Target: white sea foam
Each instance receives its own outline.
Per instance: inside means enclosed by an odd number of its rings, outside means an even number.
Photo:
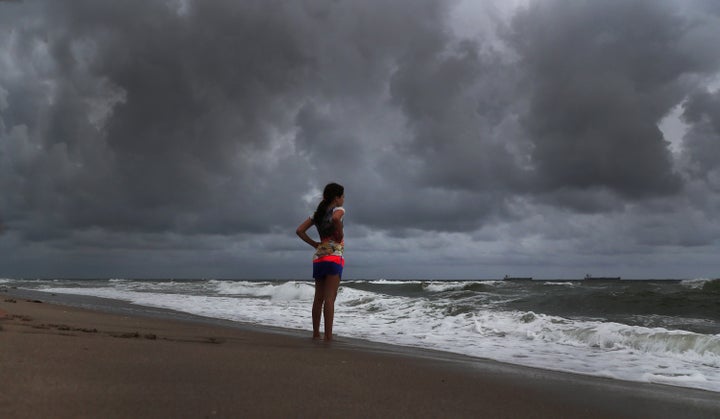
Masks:
[[[716,279],[708,278],[696,278],[694,279],[690,279],[682,280],[681,283],[683,286],[694,289],[701,289],[707,283],[715,280]]]
[[[547,286],[568,286],[572,287],[573,286],[577,286],[579,281],[573,282],[567,281],[569,282],[559,282],[551,281],[547,281],[542,283],[542,285]]]
[[[273,287],[271,283],[267,282],[247,282],[227,281],[211,280],[210,285],[214,286],[219,294],[227,295],[250,296],[271,296]]]
[[[649,328],[602,321],[583,321],[525,311],[503,311],[481,304],[470,310],[458,310],[457,304],[465,304],[464,300],[415,298],[390,295],[348,287],[340,287],[335,318],[335,331],[339,335],[410,346],[430,348],[523,365],[633,381],[650,382],[692,387],[720,392],[720,336],[659,328]],[[201,284],[176,283],[172,286],[156,287],[157,283],[126,282],[112,283],[108,286],[88,288],[46,288],[49,292],[80,294],[119,299],[142,305],[172,309],[217,318],[297,329],[308,330],[310,326],[310,307],[314,293],[312,282],[205,281]],[[461,282],[433,283],[433,290],[456,291]]]
[[[415,284],[419,284],[422,282],[420,281],[397,281],[381,279],[380,280],[370,281],[367,282],[378,285],[398,285]]]
[[[439,281],[435,282],[431,282],[424,284],[423,288],[427,291],[434,292],[442,292],[447,291],[460,290],[464,288],[467,284],[466,282],[458,282],[452,281],[454,282],[444,281]]]
[[[215,286],[218,293],[224,295],[248,296],[257,297],[268,297],[273,300],[303,300],[303,301],[312,299],[314,295],[314,286],[309,283],[301,282],[269,283],[271,282],[248,282],[226,281],[209,281]]]
[[[272,300],[277,301],[309,301],[314,298],[315,287],[307,283],[297,283],[289,282],[274,288],[271,297]]]

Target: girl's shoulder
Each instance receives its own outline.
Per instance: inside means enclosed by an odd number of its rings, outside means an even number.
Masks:
[[[344,218],[345,212],[345,209],[342,207],[337,207],[333,208],[330,214],[330,218],[335,219],[339,219],[341,222]]]

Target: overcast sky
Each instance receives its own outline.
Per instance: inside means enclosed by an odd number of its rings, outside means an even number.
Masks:
[[[720,3],[714,0],[402,0],[194,1],[190,0],[58,1],[0,1],[0,277],[310,278],[312,249],[294,235],[295,228],[315,209],[323,185],[334,180],[346,186],[346,278],[498,278],[504,275],[578,279],[587,273],[632,278],[720,277]]]

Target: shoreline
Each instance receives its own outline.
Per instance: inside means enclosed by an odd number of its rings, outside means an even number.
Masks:
[[[0,359],[7,381],[14,384],[0,392],[0,412],[9,412],[8,417],[59,416],[157,417],[170,415],[227,417],[241,414],[254,416],[345,417],[417,416],[424,417],[615,417],[718,417],[720,410],[717,393],[672,386],[629,382],[525,367],[437,351],[396,346],[341,337],[330,345],[313,342],[305,332],[233,322],[85,296],[55,296],[39,291],[0,288],[0,315],[7,313],[0,323]],[[63,301],[75,299],[74,304],[57,305]],[[77,388],[72,394],[59,390]],[[97,394],[96,386],[108,390]]]

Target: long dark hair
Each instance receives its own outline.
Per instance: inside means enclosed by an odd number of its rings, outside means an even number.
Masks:
[[[336,183],[330,183],[325,186],[323,193],[323,200],[319,204],[313,216],[313,219],[316,225],[320,223],[328,209],[328,207],[336,197],[344,196],[344,187]]]

